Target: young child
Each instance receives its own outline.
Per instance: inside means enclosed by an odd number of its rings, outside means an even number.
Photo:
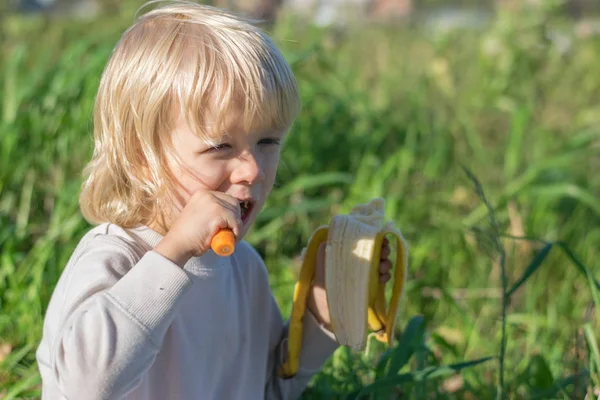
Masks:
[[[80,241],[59,280],[48,307],[37,357],[43,384],[43,399],[158,399],[163,400],[297,398],[338,346],[331,330],[323,284],[323,250],[319,257],[319,277],[313,288],[306,316],[299,371],[293,378],[283,379],[277,374],[286,354],[286,325],[271,292],[266,268],[257,252],[242,240],[263,206],[273,186],[282,143],[298,113],[300,106],[297,84],[288,64],[269,38],[258,27],[241,18],[219,9],[178,1],[147,12],[122,36],[106,67],[99,86],[94,116],[95,150],[87,169],[80,199],[82,213],[94,226]],[[231,228],[236,236],[236,250],[230,257],[217,256],[210,248],[211,238],[222,228]],[[381,281],[389,279],[389,260],[381,261]]]

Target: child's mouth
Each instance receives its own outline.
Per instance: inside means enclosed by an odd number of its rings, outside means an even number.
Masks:
[[[251,200],[242,200],[244,201],[240,201],[241,217],[243,223],[245,223],[248,221],[249,217],[251,214],[254,204],[255,203]]]

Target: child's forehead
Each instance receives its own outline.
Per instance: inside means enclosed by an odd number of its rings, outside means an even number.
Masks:
[[[194,113],[189,113],[179,112],[176,124],[178,130],[183,129],[187,130],[204,142],[212,145],[220,143],[227,140],[248,137],[263,136],[267,135],[281,137],[285,134],[285,130],[264,118],[246,118],[243,112],[238,109],[234,109],[226,112],[218,113],[210,113],[206,114],[201,122],[195,118],[189,118]]]

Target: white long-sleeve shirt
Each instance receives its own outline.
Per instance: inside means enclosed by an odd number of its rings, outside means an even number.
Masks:
[[[42,340],[36,353],[43,384],[42,399],[81,400],[93,399],[168,400],[290,399],[299,397],[309,381],[338,346],[334,335],[319,324],[307,310],[305,319],[299,373],[292,379],[282,379],[276,374],[284,356],[286,325],[270,289],[267,272],[261,257],[249,244],[241,242],[232,256],[221,257],[210,251],[189,261],[183,269],[152,250],[162,237],[147,227],[126,230],[111,224],[102,224],[90,230],[79,243],[60,278],[46,312]]]

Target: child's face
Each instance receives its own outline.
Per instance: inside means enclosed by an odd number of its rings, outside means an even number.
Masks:
[[[174,149],[183,165],[171,165],[178,183],[179,207],[183,208],[191,196],[198,190],[220,191],[238,199],[241,203],[243,225],[240,230],[240,238],[245,235],[264,204],[273,186],[280,157],[280,142],[282,138],[282,132],[244,132],[233,124],[228,129],[228,134],[215,149],[195,135],[187,124],[184,117],[180,116],[177,120],[172,136]]]

